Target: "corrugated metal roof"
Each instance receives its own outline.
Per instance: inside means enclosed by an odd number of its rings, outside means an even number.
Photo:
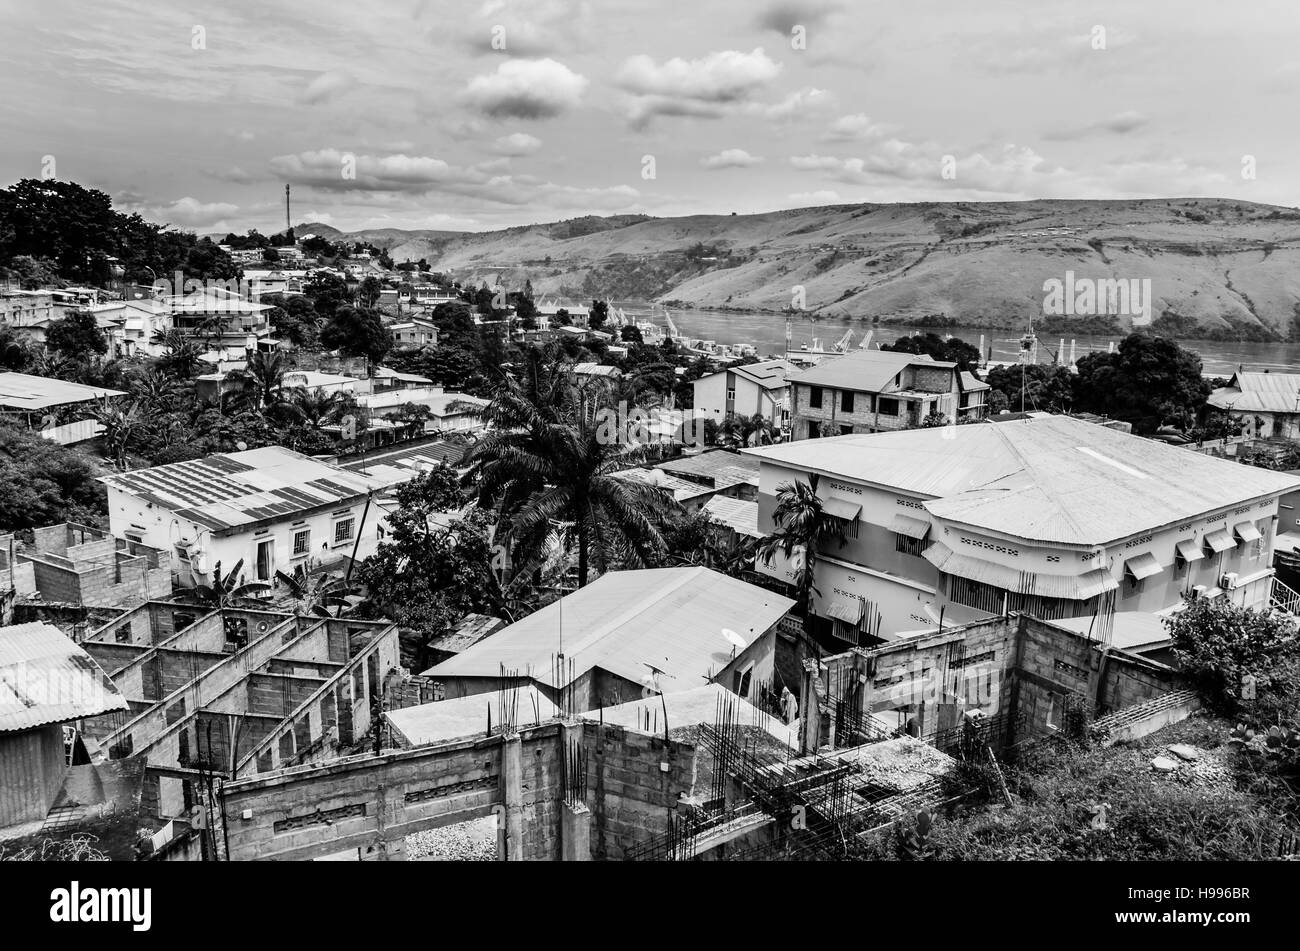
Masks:
[[[665,692],[698,686],[711,671],[714,675],[731,661],[733,647],[722,635],[723,628],[735,631],[750,644],[777,622],[795,604],[790,599],[700,566],[609,572],[583,588],[488,637],[427,672],[430,677],[499,677],[503,666],[554,687],[553,656],[560,650],[561,616],[563,621],[563,653],[574,665],[574,677],[598,667],[639,683],[654,669],[660,671],[658,688]]]
[[[1252,372],[1239,372],[1231,379],[1229,387],[1214,390],[1208,399],[1210,404],[1222,409],[1243,412],[1300,413],[1300,374]]]
[[[185,519],[219,531],[358,498],[384,485],[378,480],[325,463],[285,448],[272,446],[231,454],[222,454],[100,478],[109,487],[140,497]]]
[[[126,395],[121,391],[50,378],[14,372],[0,372],[0,407],[16,410],[37,411],[57,406],[87,402],[103,397],[113,397]]]
[[[1162,567],[1154,555],[1148,551],[1125,560],[1124,568],[1126,573],[1139,580],[1157,575],[1162,571]]]
[[[445,700],[389,711],[383,715],[399,735],[412,746],[420,746],[473,735],[486,733],[489,720],[494,728],[500,725],[500,707],[504,691],[499,691]],[[559,715],[560,711],[550,699],[534,686],[528,685],[506,699],[515,707],[519,723],[539,722]]]
[[[715,489],[671,475],[661,469],[648,469],[632,468],[613,473],[613,478],[644,483],[672,493],[674,500],[680,503],[712,493]]]
[[[723,450],[712,450],[692,455],[684,455],[676,459],[657,464],[655,468],[674,474],[711,480],[715,489],[723,489],[736,484],[759,484],[760,464],[758,460],[741,454]]]
[[[789,377],[799,372],[799,367],[790,361],[782,359],[776,359],[752,364],[736,366],[720,372],[731,372],[748,380],[765,389],[771,390],[785,388]]]
[[[747,454],[775,464],[885,487],[926,499],[925,508],[937,517],[1003,534],[1048,543],[1099,545],[1248,501],[1300,488],[1300,478],[1223,460],[1068,417],[1049,415],[1003,423],[831,437],[744,450]]]
[[[0,732],[18,731],[128,709],[128,703],[104,672],[90,656],[57,628],[42,621],[0,628]]]
[[[923,365],[929,368],[956,369],[957,363],[934,361],[930,356],[871,349],[859,349],[843,356],[825,360],[813,367],[787,378],[789,382],[868,392],[882,392],[898,374],[911,365]]]
[[[709,500],[703,508],[704,513],[712,519],[725,525],[740,534],[750,537],[761,538],[763,534],[758,527],[759,512],[757,502],[744,500],[718,495]]]

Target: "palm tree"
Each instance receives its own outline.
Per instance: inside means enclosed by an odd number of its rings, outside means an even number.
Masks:
[[[141,404],[153,413],[164,413],[173,409],[180,394],[180,384],[175,378],[155,368],[150,368],[136,377],[132,385],[133,393]]]
[[[824,512],[822,500],[817,495],[818,476],[813,474],[808,481],[784,482],[777,486],[777,504],[773,515],[777,531],[759,542],[756,553],[769,566],[779,550],[795,569],[794,583],[798,602],[808,628],[810,595],[817,590],[814,583],[815,564],[822,547],[831,540],[836,540],[841,548],[846,543],[842,521]]]
[[[240,559],[229,573],[223,575],[220,561],[216,562],[213,572],[213,582],[209,585],[199,585],[191,590],[190,597],[195,603],[215,609],[221,609],[238,606],[253,599],[254,595],[270,590],[272,585],[262,582],[240,583],[240,576],[243,568],[244,560]]]
[[[505,526],[500,536],[507,540],[516,561],[538,561],[557,532],[566,542],[576,541],[578,552],[578,583],[585,586],[592,561],[602,573],[622,548],[632,563],[653,564],[664,548],[659,514],[677,505],[660,487],[616,477],[616,473],[644,461],[645,448],[621,438],[610,438],[606,403],[573,386],[542,387],[535,391],[553,401],[538,405],[531,402],[529,388],[512,379],[484,412],[494,427],[466,456],[468,483],[479,477],[479,505],[485,507],[498,506]]]
[[[341,616],[343,611],[352,605],[347,596],[357,594],[357,589],[349,585],[346,579],[326,574],[304,577],[293,576],[277,570],[275,577],[287,586],[295,599],[295,611],[300,614],[314,614],[318,616],[335,618]],[[337,609],[332,615],[329,609],[331,606]]]
[[[319,388],[294,387],[288,391],[286,402],[295,407],[309,425],[316,431],[320,431],[324,424],[337,418],[347,405],[344,395],[337,391],[325,391]]]
[[[284,354],[277,350],[268,352],[259,350],[253,353],[247,362],[247,370],[257,382],[262,402],[265,406],[281,401],[284,377],[289,368]]]
[[[103,428],[103,440],[110,460],[121,469],[126,469],[126,453],[128,444],[141,425],[141,418],[138,403],[133,402],[125,409],[107,397],[101,397],[96,403],[92,412],[96,420]]]
[[[171,374],[179,379],[189,379],[197,370],[202,352],[194,340],[173,329],[157,330],[152,337],[153,343],[163,346],[166,350],[158,359],[158,365],[163,371]]]

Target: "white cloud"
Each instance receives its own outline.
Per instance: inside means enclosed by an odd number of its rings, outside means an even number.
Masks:
[[[143,217],[160,220],[184,229],[205,229],[223,223],[239,212],[239,207],[233,204],[220,202],[204,203],[192,197],[186,196],[167,205],[152,206],[139,209]]]
[[[742,168],[755,166],[765,160],[761,157],[755,156],[743,149],[734,148],[724,150],[701,160],[700,164],[707,169]]]
[[[660,64],[646,54],[636,55],[626,60],[615,76],[615,83],[633,96],[628,116],[636,123],[642,124],[657,115],[716,117],[749,103],[781,73],[782,65],[772,60],[760,47],[748,53],[731,50],[714,52],[695,60],[672,58]]]
[[[886,127],[873,121],[865,114],[859,113],[852,115],[844,115],[832,122],[824,138],[833,141],[859,141],[878,138],[886,132]]]
[[[309,82],[298,99],[302,104],[311,105],[326,103],[337,97],[338,94],[356,86],[356,80],[347,70],[339,69],[322,73]]]
[[[554,117],[578,105],[589,83],[586,78],[574,72],[560,62],[548,58],[537,60],[510,60],[500,65],[495,72],[474,77],[467,84],[461,100],[487,116],[497,118],[541,119]]]
[[[534,154],[541,148],[542,140],[526,133],[517,132],[496,139],[492,146],[491,150],[498,155],[516,157]]]

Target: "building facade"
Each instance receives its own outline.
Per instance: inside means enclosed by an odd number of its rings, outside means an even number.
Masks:
[[[793,440],[862,433],[894,431],[918,427],[928,418],[938,414],[951,423],[981,419],[987,415],[987,384],[960,370],[955,363],[935,361],[927,356],[865,349],[830,359],[790,377]]]
[[[1253,609],[1268,606],[1273,592],[1272,554],[1281,496],[1300,487],[1299,478],[1236,464],[1065,417],[1051,416],[1001,423],[854,436],[746,450],[760,459],[760,528],[771,534],[779,484],[814,481],[823,509],[844,536],[824,541],[816,557],[811,609],[822,632],[849,643],[880,643],[908,633],[1019,610],[1045,619],[1093,616],[1102,638],[1115,612],[1165,613],[1179,608],[1186,597],[1226,597]],[[792,564],[779,557],[755,567],[778,581],[793,582],[799,555]]]
[[[694,381],[694,406],[705,412],[706,418],[721,422],[729,412],[746,417],[760,415],[781,433],[789,435],[791,419],[791,387],[786,378],[798,372],[798,368],[788,360],[780,359],[727,368]]]

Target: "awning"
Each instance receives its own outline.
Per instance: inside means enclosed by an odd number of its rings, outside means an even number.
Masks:
[[[1260,540],[1263,537],[1254,524],[1250,522],[1238,523],[1234,528],[1234,533],[1238,539],[1244,542],[1252,542]]]
[[[1148,552],[1141,554],[1129,559],[1125,563],[1125,573],[1138,581],[1160,573],[1162,568],[1154,555]]]
[[[827,498],[822,500],[822,510],[825,514],[851,522],[857,520],[863,507],[859,504],[836,498]]]
[[[900,514],[895,516],[890,526],[890,531],[915,539],[924,539],[929,533],[931,526],[928,522]]]
[[[864,602],[858,599],[849,599],[847,600],[839,600],[832,602],[827,613],[831,617],[856,626],[862,617]]]
[[[1096,569],[1077,576],[1023,571],[971,556],[956,553],[943,542],[935,542],[922,555],[944,573],[961,577],[1015,593],[1070,600],[1087,600],[1097,595],[1118,588],[1118,583],[1105,569]]]
[[[1197,561],[1204,557],[1203,551],[1196,543],[1194,539],[1182,540],[1176,544],[1176,550],[1178,555],[1184,563],[1189,563]]]
[[[1229,535],[1227,531],[1222,529],[1206,533],[1204,540],[1204,545],[1209,548],[1216,554],[1236,548],[1236,543]]]

